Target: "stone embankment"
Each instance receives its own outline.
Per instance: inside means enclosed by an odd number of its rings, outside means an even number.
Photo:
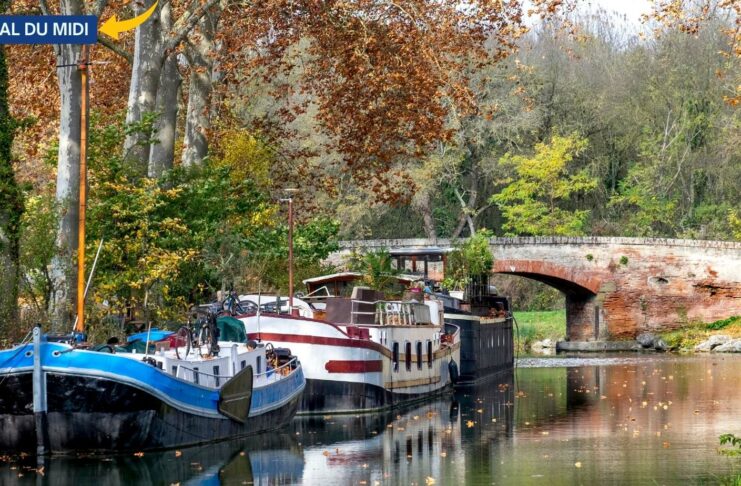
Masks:
[[[741,352],[741,339],[735,339],[727,335],[714,335],[705,341],[700,343],[694,347],[694,352],[732,353],[736,353]]]
[[[594,352],[627,351],[692,351],[700,353],[741,353],[741,338],[722,334],[712,335],[693,347],[677,349],[672,347],[661,337],[652,333],[642,333],[633,341],[560,341],[555,343],[549,339],[534,342],[530,348],[532,353],[545,355],[554,354],[554,351],[563,352]]]

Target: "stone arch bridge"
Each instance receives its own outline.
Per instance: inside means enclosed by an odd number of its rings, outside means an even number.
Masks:
[[[521,276],[542,282],[559,290],[565,295],[568,340],[578,341],[632,338],[644,331],[660,331],[676,328],[693,321],[710,322],[741,314],[741,242],[611,237],[515,237],[511,238],[492,238],[490,243],[495,260],[493,272]],[[341,250],[331,256],[330,260],[338,264],[352,249],[451,248],[451,240],[401,239],[346,241],[340,243]]]

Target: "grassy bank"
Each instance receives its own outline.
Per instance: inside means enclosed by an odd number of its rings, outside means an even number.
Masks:
[[[563,340],[566,330],[566,322],[565,309],[550,311],[529,311],[513,312],[518,325],[515,329],[515,348],[516,352],[521,353],[529,351],[530,347],[533,342],[549,338],[554,341]],[[517,332],[519,328],[519,340]]]
[[[660,335],[672,349],[691,351],[698,344],[708,339],[711,335],[720,334],[727,335],[733,338],[741,338],[741,316],[734,316],[727,319],[717,321],[710,323],[692,323],[680,329],[663,333]]]

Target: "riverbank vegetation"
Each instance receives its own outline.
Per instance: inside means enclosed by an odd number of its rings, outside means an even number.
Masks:
[[[566,335],[566,319],[565,310],[544,311],[515,311],[513,314],[517,322],[515,329],[515,349],[516,353],[528,353],[531,347],[534,342],[549,339],[555,344],[556,342],[564,339]]]
[[[710,323],[704,323],[700,322],[690,323],[677,330],[666,332],[661,334],[661,338],[666,342],[670,349],[682,351],[692,351],[694,347],[702,342],[707,340],[710,336],[720,334],[726,335],[732,338],[741,338],[741,316],[732,316],[732,317]]]
[[[297,279],[326,271],[321,262],[342,238],[467,237],[486,227],[494,235],[607,235],[729,239],[741,237],[739,120],[737,2],[703,0],[658,6],[643,25],[630,25],[616,15],[561,1],[472,2],[472,8],[460,9],[460,2],[401,1],[315,4],[300,1],[292,10],[273,0],[242,6],[178,1],[157,8],[158,21],[142,24],[140,34],[93,48],[87,260],[89,270],[102,239],[101,253],[88,302],[91,315],[168,320],[192,304],[213,298],[219,288],[286,292],[287,215],[284,189],[301,188],[292,198],[296,217]],[[0,334],[17,333],[39,320],[67,330],[75,316],[80,87],[79,48],[11,46],[0,51],[0,235]],[[544,310],[564,305],[557,292],[541,288],[518,308]],[[0,7],[10,13],[40,14],[36,3],[13,0]],[[84,12],[86,2],[74,0],[50,7],[52,15]],[[117,6],[103,0],[90,13],[109,16]],[[134,15],[144,5],[136,5],[117,12]],[[531,9],[540,20],[531,23],[523,14]],[[19,301],[22,326],[14,317]]]

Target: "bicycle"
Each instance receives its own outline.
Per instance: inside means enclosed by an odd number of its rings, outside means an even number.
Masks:
[[[191,325],[190,318],[187,325],[182,326],[176,331],[174,344],[176,356],[178,360],[182,360],[186,359],[193,349],[197,349],[199,357],[217,356],[219,351],[218,341],[219,331],[216,322],[216,313],[210,308],[206,309],[195,309],[196,317],[195,326]],[[185,348],[184,354],[181,357],[181,348]],[[208,351],[204,355],[203,351],[204,345]],[[199,316],[201,313],[203,317]]]

